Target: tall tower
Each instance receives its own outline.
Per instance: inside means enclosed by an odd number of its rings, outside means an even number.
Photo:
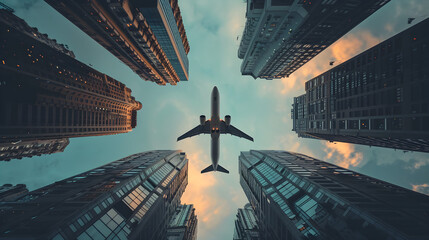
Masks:
[[[2,203],[0,207],[0,239],[21,239],[25,238],[44,239],[167,239],[167,233],[170,220],[180,206],[180,199],[188,183],[188,160],[184,152],[163,150],[164,151],[151,151],[132,155],[105,165],[30,192],[26,195],[12,202]]]
[[[2,186],[0,186],[0,202],[14,201],[19,198],[27,194],[28,192],[26,185],[22,184],[18,184],[14,186],[11,184],[5,184]]]
[[[160,85],[170,84],[175,85],[180,81],[188,81],[188,59],[189,45],[177,0],[149,0],[145,1],[129,0],[115,0],[111,1],[99,0],[82,1],[76,0],[44,0],[83,31],[122,61],[144,80],[152,81]]]
[[[297,132],[298,136],[327,140],[415,151],[429,152],[429,96],[426,91],[429,87],[429,33],[429,18],[375,46],[305,83],[306,93],[294,99],[292,112],[293,130]]]
[[[256,214],[262,239],[349,239],[353,240],[378,239],[427,239],[429,232],[427,225],[429,221],[429,196],[418,193],[329,163],[300,154],[283,151],[252,151],[240,153],[239,160],[240,183],[250,203]]]
[[[237,216],[236,214],[237,219],[235,220],[235,224],[233,240],[257,240],[261,239],[259,231],[258,222],[257,216],[249,203],[247,203],[244,207],[243,209],[238,209]]]
[[[63,152],[69,143],[69,138],[62,138],[60,139],[33,140],[23,141],[19,141],[21,140],[16,141],[0,142],[0,161],[9,161],[12,159],[20,159],[24,157],[28,157],[39,156],[43,154],[50,154],[54,153]]]
[[[329,46],[388,2],[390,0],[380,0],[368,1],[364,0],[318,1],[294,0],[281,1],[277,0],[247,0],[246,23],[238,52],[238,57],[243,60],[241,67],[241,73],[255,78],[274,79],[288,76]]]
[[[195,209],[192,204],[190,205],[181,205],[175,209],[177,210],[172,217],[168,225],[167,234],[167,240],[197,240],[197,225],[198,221],[195,213]]]
[[[131,90],[122,83],[76,60],[73,53],[64,46],[49,38],[46,34],[42,34],[35,28],[30,27],[22,20],[7,10],[0,10],[0,31],[2,38],[2,43],[0,47],[0,127],[0,160],[5,160],[2,155],[7,151],[16,150],[18,146],[30,147],[35,146],[33,155],[62,151],[69,142],[66,138],[114,134],[130,132],[136,125],[137,111],[143,106],[131,96]],[[41,143],[37,140],[54,140],[48,143],[43,143],[54,147],[37,148]],[[13,157],[30,156],[23,152]]]

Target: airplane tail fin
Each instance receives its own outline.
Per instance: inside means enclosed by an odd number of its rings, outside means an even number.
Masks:
[[[227,174],[230,172],[221,166],[219,164],[217,167],[217,171],[224,172],[222,173],[227,173]]]
[[[211,165],[201,171],[201,173],[205,173],[209,172],[214,171],[213,166],[214,165]],[[216,172],[217,171],[225,173],[229,173],[230,172],[221,166],[219,165],[218,164],[217,168]]]
[[[204,173],[213,171],[213,165],[211,165],[201,171],[201,173]]]

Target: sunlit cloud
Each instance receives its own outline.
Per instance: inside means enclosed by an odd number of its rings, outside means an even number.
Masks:
[[[188,185],[184,194],[182,197],[182,202],[194,204],[197,214],[198,218],[203,222],[208,222],[212,216],[213,208],[215,208],[216,204],[215,200],[208,193],[214,186],[218,184],[217,180],[213,175],[205,174],[204,175],[200,173],[201,169],[205,168],[206,163],[200,159],[207,158],[207,154],[204,154],[202,150],[198,151],[194,150],[194,151],[187,154],[189,160],[188,167]]]
[[[425,183],[426,184],[422,184],[412,185],[412,190],[415,191],[428,195],[429,195],[429,184]]]
[[[237,208],[231,206],[230,199],[225,198],[219,190],[219,187],[224,184],[219,179],[219,173],[211,173],[201,174],[200,171],[206,167],[210,158],[203,150],[197,150],[198,146],[192,143],[187,145],[188,146],[187,151],[190,154],[187,154],[189,160],[188,167],[188,185],[181,199],[182,203],[193,204],[196,210],[197,217],[199,221],[198,226],[199,238],[204,239],[208,236],[205,235],[213,232],[231,212]],[[236,192],[233,198],[239,203],[240,197]],[[235,191],[229,191],[232,193]]]
[[[388,23],[387,23],[384,28],[385,28],[386,31],[390,33],[393,32],[394,29],[392,24]]]
[[[409,166],[405,168],[411,170],[417,170],[424,166],[429,165],[429,160],[425,159],[418,159],[418,158],[413,161],[409,161]]]
[[[414,169],[418,169],[423,166],[427,165],[429,163],[426,161],[421,161],[414,163],[414,166],[413,164]]]
[[[381,41],[368,31],[360,31],[355,33],[350,33],[341,38],[333,44],[289,76],[289,77],[281,79],[283,87],[280,91],[281,94],[287,94],[293,92],[300,92],[304,93],[304,83],[312,78],[317,76],[326,71],[330,68],[329,62],[334,61],[335,65],[337,65],[349,59],[363,51],[374,46]]]
[[[359,32],[345,35],[345,36],[334,43],[328,50],[331,54],[334,61],[335,60],[337,65],[342,62],[346,61],[360,53],[374,46],[380,42],[380,40],[374,36],[368,31],[361,31]]]
[[[339,142],[333,143],[329,142],[325,142],[325,148],[323,149],[326,154],[325,160],[326,159],[332,162],[337,165],[344,168],[348,168],[351,166],[355,167],[360,165],[363,164],[363,154],[359,152],[355,152],[355,148],[353,144]]]

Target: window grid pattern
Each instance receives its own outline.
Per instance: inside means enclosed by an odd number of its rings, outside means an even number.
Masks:
[[[297,188],[292,184],[286,181],[281,185],[285,185],[280,188],[278,187],[280,193],[287,199],[291,198],[291,197],[297,193],[298,193],[299,189]],[[285,183],[287,184],[284,184]]]
[[[261,172],[261,174],[264,176],[273,184],[277,183],[282,177],[281,175],[280,175],[274,170],[270,167],[264,162],[255,167]]]
[[[252,169],[251,172],[255,177],[260,184],[264,187],[267,185],[268,185],[268,184],[264,178],[254,169]]]
[[[164,161],[160,161],[158,162],[146,170],[146,174],[149,175],[155,170],[159,167],[164,163]]]
[[[157,200],[158,196],[157,194],[152,194],[151,196],[139,210],[136,214],[133,219],[137,221],[138,222],[140,222],[143,217],[154,203]]]
[[[305,195],[295,203],[296,208],[302,218],[302,220],[296,223],[297,228],[306,236],[315,236],[319,235],[313,227],[311,226],[310,219],[314,220],[317,216],[318,213],[323,211],[322,209],[316,201],[307,195]],[[305,225],[301,222],[305,221]]]
[[[278,193],[274,192],[271,196],[275,202],[279,205],[282,210],[289,218],[290,219],[294,219],[296,216],[291,210],[284,200],[282,199]]]
[[[150,181],[151,179],[157,186],[160,182],[160,181],[166,177],[168,173],[169,173],[173,170],[173,166],[169,164],[165,164],[150,177]]]
[[[84,232],[77,237],[78,240],[104,239],[110,240],[111,239],[127,239],[127,235],[129,235],[131,231],[124,220],[114,209],[111,209]]]
[[[164,187],[166,187],[168,183],[172,180],[178,171],[175,169],[174,169],[162,183],[161,185]]]
[[[122,200],[130,209],[134,211],[141,203],[147,196],[149,193],[149,191],[148,191],[141,186],[138,186],[135,190],[130,193]]]

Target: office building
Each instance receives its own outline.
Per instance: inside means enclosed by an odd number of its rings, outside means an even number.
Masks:
[[[50,154],[54,153],[63,152],[69,143],[69,139],[65,138],[60,139],[38,140],[23,141],[13,142],[0,142],[0,161],[8,161],[12,159],[20,159],[24,157],[40,156],[43,154]]]
[[[235,224],[233,240],[258,240],[260,239],[257,219],[256,215],[249,203],[245,205],[243,209],[238,209],[237,215],[237,219],[235,220]]]
[[[192,204],[190,205],[181,205],[177,207],[176,211],[172,217],[169,223],[167,231],[167,240],[197,240],[197,225],[198,221],[195,213],[195,209]]]
[[[2,186],[0,186],[0,205],[2,201],[3,202],[14,201],[17,199],[27,194],[28,192],[26,185],[22,184],[13,185],[11,184],[5,184]]]
[[[240,183],[250,203],[256,214],[261,234],[264,239],[347,239],[354,240],[377,239],[427,239],[429,235],[427,224],[429,220],[429,196],[412,191],[314,158],[301,154],[282,151],[258,151],[252,150],[248,152],[241,152],[239,163]]]
[[[23,20],[6,10],[0,10],[0,31],[2,38],[0,49],[0,144],[9,143],[8,149],[15,148],[19,145],[38,145],[37,140],[56,140],[53,142],[61,143],[62,147],[34,150],[34,155],[62,150],[67,141],[63,138],[106,135],[130,132],[137,124],[137,111],[143,106],[131,96],[131,90],[120,82],[76,60],[72,52],[68,50],[66,46],[57,44],[55,40],[49,39],[47,35],[39,33],[37,29],[29,27]],[[14,157],[30,156],[25,154],[21,156],[15,155]],[[4,154],[5,148],[0,154]]]
[[[254,78],[273,79],[287,77],[326,48],[336,41],[388,2],[390,0],[376,0],[372,1],[360,0],[331,0],[317,1],[295,0],[247,0],[246,23],[238,51],[238,57],[243,60],[240,71],[244,75],[249,75]]]
[[[143,239],[167,239],[167,229],[170,221],[180,204],[180,199],[188,183],[188,160],[184,152],[163,150],[161,151],[151,151],[132,155],[30,192],[26,195],[12,202],[0,204],[0,239]]]
[[[305,94],[295,98],[292,111],[293,129],[299,136],[326,140],[343,142],[415,151],[429,152],[429,96],[426,91],[429,86],[429,36],[429,18],[375,46],[305,83]]]
[[[188,81],[188,59],[189,45],[177,0],[151,0],[147,1],[125,0],[115,0],[111,1],[99,0],[83,1],[71,0],[44,0],[50,5],[128,66],[144,80],[152,81],[160,85],[170,84],[175,85],[180,81]]]

